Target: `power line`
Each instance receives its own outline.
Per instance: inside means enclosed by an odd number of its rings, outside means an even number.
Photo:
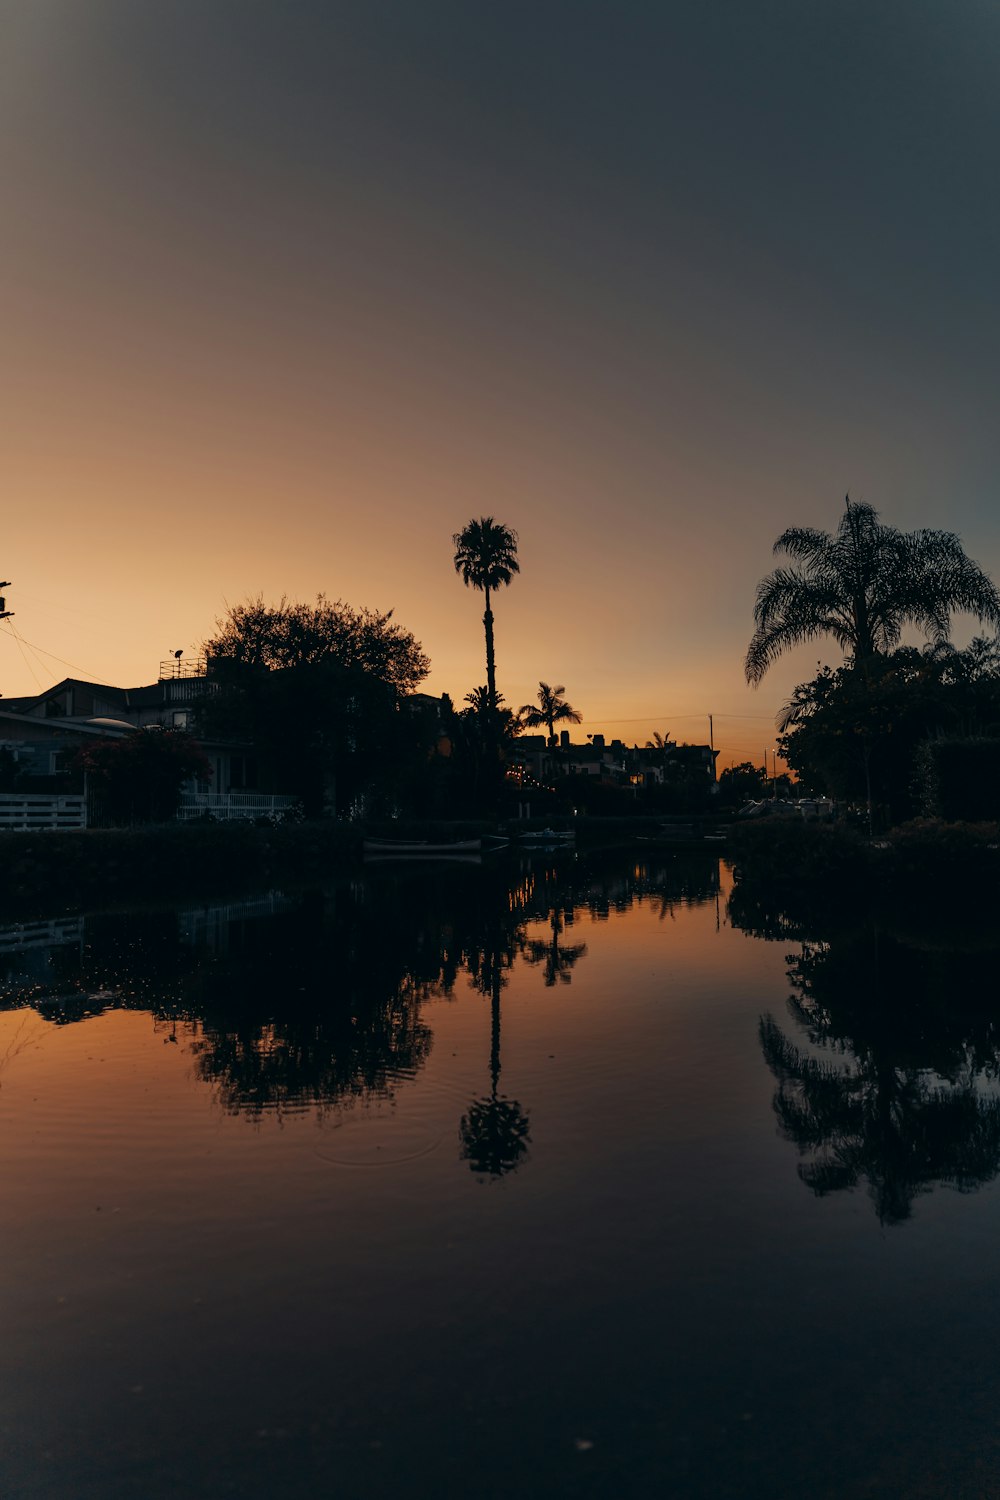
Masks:
[[[624,718],[612,718],[601,715],[593,715],[589,718],[584,718],[581,722],[589,722],[609,724],[634,723],[644,723],[666,719],[675,720],[708,719],[710,716],[708,711],[682,714],[665,711],[658,711],[652,713]],[[735,719],[749,722],[774,722],[774,715],[750,715],[713,712],[712,717],[717,718]]]
[[[108,616],[94,613],[90,611],[44,599],[31,595],[24,595],[22,591],[18,589],[18,597],[26,603],[40,606],[45,609],[54,609],[75,614],[107,624],[115,623]]]
[[[34,669],[25,652],[19,636],[8,618],[5,622],[11,635],[14,639],[27,668],[34,681],[40,693],[44,691],[41,683]]]
[[[79,665],[66,660],[26,640],[23,636],[19,636],[12,626],[16,638],[34,651],[59,662],[75,671],[80,672],[89,678],[92,674]]]

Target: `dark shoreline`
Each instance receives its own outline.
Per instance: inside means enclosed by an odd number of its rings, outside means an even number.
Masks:
[[[540,819],[512,828],[484,821],[357,824],[329,820],[298,824],[172,824],[120,830],[9,832],[0,835],[0,912],[14,917],[86,909],[102,904],[265,888],[269,885],[321,881],[361,866],[365,836],[445,842],[501,833],[514,835],[546,826]],[[988,898],[1000,889],[1000,829],[996,824],[949,824],[927,819],[904,825],[871,842],[856,828],[771,819],[761,823],[721,825],[714,820],[637,817],[577,819],[573,825],[576,850],[648,854],[665,849],[722,854],[734,864],[736,882],[748,899],[792,913],[848,911],[870,906],[936,910],[967,900],[972,886]]]
[[[270,885],[319,881],[362,865],[364,837],[454,842],[496,833],[499,825],[489,821],[349,823],[325,820],[293,824],[209,823],[165,824],[132,829],[44,830],[0,834],[0,912],[14,917],[81,910],[104,904],[263,888]],[[700,825],[677,822],[676,831],[663,831],[664,818],[580,819],[574,825],[577,848],[642,848],[668,842],[671,847],[719,849],[722,845],[703,842]],[[544,819],[519,824],[519,832],[543,829]]]

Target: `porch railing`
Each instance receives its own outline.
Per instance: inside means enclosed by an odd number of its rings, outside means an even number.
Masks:
[[[177,816],[180,821],[209,817],[217,821],[243,820],[272,817],[287,812],[296,806],[298,799],[290,795],[249,792],[203,793],[181,792]]]

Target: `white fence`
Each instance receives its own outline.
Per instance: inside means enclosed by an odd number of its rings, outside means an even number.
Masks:
[[[0,830],[74,829],[87,827],[86,797],[80,795],[68,795],[9,793],[0,793]]]
[[[200,793],[181,792],[177,816],[179,820],[184,821],[208,817],[216,821],[251,820],[278,816],[297,806],[298,799],[289,795],[254,793],[256,792]]]
[[[82,917],[32,921],[0,927],[0,954],[18,953],[30,949],[49,948],[71,944],[79,946],[82,942],[84,930]]]

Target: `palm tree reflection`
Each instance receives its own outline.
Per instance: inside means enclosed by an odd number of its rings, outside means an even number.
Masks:
[[[566,922],[572,922],[572,909],[564,915],[557,907],[553,907],[550,914],[551,939],[547,942],[536,939],[526,939],[523,952],[525,962],[531,965],[543,965],[544,985],[551,988],[558,983],[567,984],[571,982],[572,970],[581,957],[586,956],[587,944],[581,943],[569,946],[561,945],[559,941]]]
[[[501,992],[506,983],[505,971],[513,963],[513,953],[508,942],[502,946],[484,945],[470,956],[470,971],[473,987],[491,998],[490,1094],[472,1102],[460,1123],[461,1159],[469,1162],[470,1169],[483,1180],[496,1180],[517,1168],[527,1156],[530,1142],[529,1119],[519,1103],[499,1093],[501,1018]]]
[[[921,951],[879,933],[870,932],[825,944],[805,943],[788,970],[797,991],[788,1008],[808,1045],[797,1045],[769,1015],[760,1020],[762,1053],[778,1084],[773,1103],[781,1134],[809,1158],[798,1166],[800,1178],[818,1197],[866,1184],[880,1223],[898,1225],[911,1217],[914,1199],[940,1185],[971,1193],[1000,1173],[1000,1101],[993,1090],[1000,1070],[1000,1037],[988,1002],[995,954]]]

